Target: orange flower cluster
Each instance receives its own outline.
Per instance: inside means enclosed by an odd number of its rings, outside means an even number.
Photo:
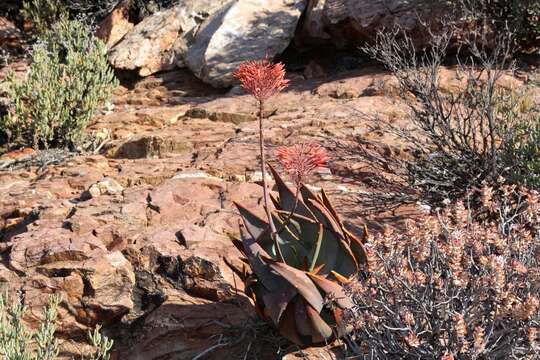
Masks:
[[[281,63],[272,64],[266,59],[262,60],[256,61],[250,61],[240,65],[236,72],[234,73],[234,77],[240,81],[241,85],[245,92],[250,94],[256,98],[259,102],[263,102],[287,87],[289,82],[289,81],[285,79],[285,72],[284,65]]]
[[[286,147],[281,147],[276,152],[276,156],[279,162],[288,173],[291,178],[296,185],[299,186],[301,182],[315,170],[318,168],[323,168],[327,166],[328,156],[326,150],[318,144],[309,144],[301,143]]]

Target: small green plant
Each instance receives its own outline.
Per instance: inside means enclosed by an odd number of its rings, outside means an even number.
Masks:
[[[101,327],[97,326],[93,332],[89,332],[89,339],[92,346],[96,349],[96,353],[94,355],[91,360],[110,360],[110,351],[113,345],[113,340],[108,339],[107,337],[102,335],[100,331]]]
[[[44,318],[41,323],[38,330],[34,333],[25,326],[22,319],[26,309],[19,301],[10,302],[8,297],[0,296],[0,353],[5,360],[52,360],[59,354],[58,341],[53,337],[56,327],[54,323],[57,315],[57,308],[60,301],[60,296],[51,296],[45,311]],[[32,342],[36,344],[35,354],[29,353],[29,346]]]
[[[11,141],[36,148],[65,147],[72,149],[78,149],[85,139],[84,131],[93,114],[99,106],[109,99],[117,84],[113,71],[107,62],[105,45],[98,39],[91,35],[86,26],[79,21],[63,19],[43,34],[40,41],[34,46],[29,74],[26,80],[18,80],[13,73],[8,74],[5,81],[6,92],[12,103],[7,116],[0,120],[0,132],[7,133]]]
[[[25,306],[19,301],[13,301],[7,296],[0,295],[0,354],[3,360],[53,360],[57,358],[59,354],[59,344],[58,339],[54,336],[56,329],[55,323],[58,313],[58,309],[61,299],[60,295],[54,295],[50,296],[44,314],[43,319],[35,332],[26,327],[23,320],[26,310]],[[102,335],[99,326],[88,334],[90,343],[96,350],[94,354],[90,360],[109,360],[113,341]]]
[[[48,30],[51,25],[68,17],[68,10],[62,0],[28,0],[23,2],[23,6],[21,12],[24,17],[32,22],[36,35],[42,34]]]

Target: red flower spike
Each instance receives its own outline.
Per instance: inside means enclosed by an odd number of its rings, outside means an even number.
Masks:
[[[328,156],[326,150],[318,144],[296,144],[289,147],[281,147],[276,151],[276,155],[279,162],[288,173],[293,181],[297,186],[302,182],[305,177],[309,175],[318,168],[323,168],[327,166]]]
[[[272,64],[266,59],[256,61],[249,61],[241,65],[234,74],[234,77],[239,80],[244,91],[254,96],[259,102],[263,102],[279,92],[288,86],[289,81],[285,79],[285,72],[284,65],[281,63]]]

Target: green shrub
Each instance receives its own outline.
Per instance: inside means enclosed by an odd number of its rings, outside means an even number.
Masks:
[[[479,39],[489,39],[481,26],[469,36],[460,38],[463,43],[456,56],[458,63],[454,68],[458,85],[450,87],[441,80],[441,69],[447,58],[449,47],[460,32],[450,27],[437,34],[430,33],[431,41],[429,48],[422,50],[416,49],[412,38],[401,30],[379,32],[375,45],[364,47],[365,51],[391,71],[398,81],[399,96],[408,107],[412,126],[405,127],[381,120],[378,124],[407,144],[411,156],[405,159],[384,159],[373,151],[365,148],[363,156],[382,171],[391,171],[420,192],[424,200],[438,203],[460,198],[470,189],[477,188],[485,181],[491,185],[497,184],[501,176],[512,182],[540,188],[540,160],[538,162],[540,133],[539,117],[534,115],[538,106],[526,94],[526,88],[516,89],[504,79],[513,74],[514,66],[511,56],[516,48],[515,39],[516,34],[510,31],[501,33],[492,40],[493,47],[485,46]]]
[[[61,299],[57,294],[50,297],[44,313],[44,317],[36,332],[32,331],[25,326],[22,320],[27,309],[18,301],[10,301],[9,297],[0,295],[0,354],[4,360],[51,360],[56,359],[59,354],[59,344],[54,335],[56,328],[55,322],[57,317],[59,304]],[[89,341],[96,350],[94,355],[90,360],[109,360],[109,353],[113,345],[113,341],[100,334],[100,328],[96,327],[94,331],[89,333]]]
[[[30,331],[23,323],[22,318],[25,312],[24,306],[19,302],[12,302],[10,306],[6,304],[10,301],[7,297],[0,296],[0,352],[6,360],[52,360],[59,354],[58,341],[54,338],[55,326],[54,322],[57,315],[57,308],[61,298],[54,296],[50,297],[43,319],[37,332]],[[36,344],[35,354],[29,353],[29,346],[32,342]]]
[[[21,12],[24,18],[30,20],[32,23],[36,34],[41,34],[47,31],[51,25],[63,19],[66,19],[68,15],[68,10],[62,0],[28,0],[23,2],[23,6]]]
[[[0,130],[8,134],[13,141],[38,148],[61,147],[77,148],[84,140],[84,131],[94,112],[102,103],[109,99],[117,84],[114,74],[107,62],[105,45],[99,40],[89,33],[85,25],[78,21],[63,19],[46,32],[34,47],[28,78],[23,81],[17,80],[12,72],[6,78],[6,91],[12,103],[9,113],[0,123]]]

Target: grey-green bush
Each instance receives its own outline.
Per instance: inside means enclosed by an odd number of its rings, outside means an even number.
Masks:
[[[61,299],[60,295],[54,295],[50,296],[42,319],[36,332],[27,328],[23,321],[26,310],[20,301],[11,299],[7,296],[0,295],[0,354],[3,360],[53,360],[57,358],[59,354],[59,342],[55,335],[56,327],[55,322],[57,318],[58,309]],[[90,344],[95,348],[95,352],[90,360],[109,360],[113,341],[102,335],[99,326],[88,334]]]
[[[169,8],[177,3],[177,1],[171,0],[128,0],[126,3],[121,0],[25,0],[22,5],[21,15],[32,22],[36,33],[43,33],[51,24],[56,22],[63,18],[68,17],[72,19],[77,18],[89,24],[97,24],[110,14],[115,7],[123,2],[129,11],[130,20],[136,23],[141,21],[146,17],[158,11]],[[0,15],[2,12],[4,6],[0,5]]]
[[[23,81],[16,79],[13,72],[6,77],[6,91],[12,103],[7,116],[0,120],[0,132],[7,133],[11,142],[36,148],[64,147],[78,150],[85,137],[84,131],[93,114],[103,103],[109,99],[117,85],[113,71],[107,63],[106,48],[104,44],[90,33],[84,24],[78,21],[63,19],[47,30],[33,49],[32,61],[27,79]]]
[[[509,31],[498,35],[494,40],[495,47],[487,48],[474,36],[462,38],[463,47],[456,57],[458,64],[455,68],[457,78],[461,80],[461,85],[451,89],[441,82],[441,68],[445,62],[451,40],[456,38],[455,29],[450,28],[436,34],[432,33],[430,47],[421,51],[415,49],[413,41],[409,35],[399,30],[379,32],[376,44],[363,48],[367,53],[385,65],[395,76],[399,85],[399,96],[409,108],[409,115],[413,126],[405,127],[382,121],[377,123],[407,144],[411,157],[407,159],[384,159],[364,146],[364,157],[383,171],[391,166],[393,171],[420,193],[424,200],[437,203],[460,198],[470,190],[479,187],[485,182],[491,185],[498,184],[500,176],[514,183],[536,187],[540,186],[540,162],[538,162],[540,133],[539,117],[532,116],[538,105],[526,96],[526,88],[515,89],[504,81],[504,77],[515,69],[511,56],[516,48],[515,41],[516,34]],[[481,26],[477,33],[483,36]]]
[[[61,0],[27,0],[23,2],[21,12],[24,18],[31,21],[36,34],[41,34],[47,31],[52,24],[68,17],[68,10],[63,1]]]
[[[0,353],[5,360],[52,360],[59,354],[58,342],[54,337],[54,333],[56,328],[54,322],[57,315],[57,309],[60,299],[57,295],[50,297],[43,319],[37,332],[30,331],[24,324],[22,320],[25,312],[25,307],[18,301],[11,301],[8,297],[0,296]],[[29,348],[31,342],[36,344],[35,350],[32,354]]]

